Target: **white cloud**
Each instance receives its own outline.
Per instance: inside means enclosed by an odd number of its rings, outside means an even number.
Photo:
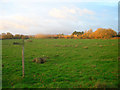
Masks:
[[[81,10],[83,13],[84,14],[94,15],[96,13],[92,11],[85,8],[86,9]]]
[[[53,17],[60,18],[67,18],[71,17],[71,14],[76,14],[76,10],[72,9],[73,8],[70,9],[66,7],[63,7],[59,9],[55,8],[54,8],[49,11],[49,15]]]
[[[22,29],[27,30],[28,29],[25,25],[21,25],[18,23],[7,20],[0,20],[0,26],[1,24],[0,29],[2,30],[15,29]]]
[[[93,15],[96,13],[92,11],[87,9],[86,8],[82,9],[75,7],[67,8],[69,7],[63,7],[61,8],[54,8],[49,11],[49,15],[56,18],[60,18],[67,19],[65,18],[69,19],[72,19],[76,17],[76,15],[79,16],[89,15]]]
[[[42,33],[47,34],[52,33],[56,34],[54,33],[72,33],[72,32],[76,26],[76,23],[81,22],[83,22],[82,20],[80,21],[80,15],[84,16],[85,15],[92,15],[93,13],[93,11],[86,9],[82,9],[75,7],[69,7],[63,6],[65,7],[55,8],[51,8],[51,11],[47,10],[46,13],[47,15],[49,12],[49,15],[47,16],[40,14],[42,15],[35,14],[37,13],[28,15],[29,13],[27,15],[22,13],[18,13],[7,15],[6,13],[5,16],[1,16],[2,18],[0,20],[0,33],[1,31],[4,32],[9,31],[9,30],[14,33],[18,33],[33,34]],[[52,15],[52,19],[51,17]]]
[[[66,12],[60,10],[55,8],[54,8],[48,13],[52,16],[58,18],[65,18],[66,16]]]

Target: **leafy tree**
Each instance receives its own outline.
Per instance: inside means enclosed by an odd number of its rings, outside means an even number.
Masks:
[[[81,32],[74,31],[72,34],[73,35],[82,35],[84,32],[83,31]]]
[[[13,39],[13,35],[12,34],[8,32],[6,35],[7,35],[7,39]]]
[[[6,33],[2,33],[2,39],[7,39],[7,37]]]
[[[84,34],[80,35],[79,38],[84,38],[82,39],[88,38],[88,39],[92,36],[90,36],[93,32],[93,30],[91,29],[87,31],[87,29]]]
[[[62,33],[63,34],[58,34],[57,37],[62,38],[64,38],[64,34]]]

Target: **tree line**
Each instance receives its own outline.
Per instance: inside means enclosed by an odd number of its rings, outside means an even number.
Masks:
[[[98,28],[94,33],[92,29],[91,29],[85,32],[83,33],[85,34],[79,35],[78,34],[78,38],[81,39],[104,39],[102,38],[107,39],[120,36],[118,33],[117,35],[117,32],[112,29]]]
[[[93,32],[93,30],[91,29],[87,31],[88,30],[80,32],[75,31],[70,35],[59,34],[55,35],[43,35],[39,34],[35,35],[35,38],[59,38],[74,39],[74,38],[81,39],[105,39],[106,38],[107,39],[115,37],[120,37],[120,33],[116,34],[118,33],[112,29],[108,28],[110,29],[101,28],[98,28],[97,30]]]
[[[9,33],[2,33],[0,37],[2,38],[0,39],[20,39],[25,38],[23,39],[36,38],[44,38],[59,39],[63,39],[61,38],[70,39],[75,39],[73,38],[81,39],[107,39],[115,37],[120,37],[120,31],[117,35],[117,32],[112,29],[108,28],[110,29],[101,28],[98,28],[97,30],[93,32],[93,30],[91,29],[87,31],[85,31],[79,32],[75,31],[70,35],[59,34],[53,35],[47,35],[39,34],[32,36],[28,35],[24,35],[16,34],[14,35],[8,32]]]
[[[20,39],[24,38],[25,39],[29,39],[31,37],[27,35],[14,34],[16,35],[10,34],[12,33],[6,32],[8,33],[2,33],[0,37],[2,39]]]

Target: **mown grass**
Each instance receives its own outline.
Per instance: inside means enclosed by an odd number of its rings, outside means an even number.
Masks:
[[[5,66],[2,68],[3,74],[2,78],[3,82],[3,88],[55,88],[104,88],[102,87],[111,88],[117,88],[118,84],[118,40],[109,40],[89,39],[39,39],[32,39],[32,42],[29,42],[25,41],[25,78],[22,78],[22,62],[21,57],[22,59],[21,53],[22,47],[19,45],[13,45],[13,42],[20,42],[23,40],[3,40],[2,51],[2,64]],[[42,64],[40,64],[32,62],[33,59],[37,57],[42,57],[43,55],[49,57],[49,58],[46,63]]]

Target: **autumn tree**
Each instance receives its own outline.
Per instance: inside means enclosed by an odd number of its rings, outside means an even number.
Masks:
[[[95,32],[91,34],[91,36],[97,39],[100,38],[110,38],[117,35],[117,32],[113,31],[115,30],[110,29],[98,28]]]
[[[10,33],[8,31],[6,35],[6,33],[2,33],[2,39],[12,39],[13,37],[14,36]]]
[[[6,35],[7,39],[13,39],[13,35],[12,34],[8,32]]]
[[[57,37],[60,38],[64,38],[64,34],[62,33],[63,34],[58,34]]]
[[[2,39],[7,39],[7,37],[6,33],[2,33]]]
[[[92,36],[90,36],[93,32],[92,28],[91,30],[90,28],[87,32],[87,29],[84,33],[84,34],[78,36],[78,38],[88,39]]]

